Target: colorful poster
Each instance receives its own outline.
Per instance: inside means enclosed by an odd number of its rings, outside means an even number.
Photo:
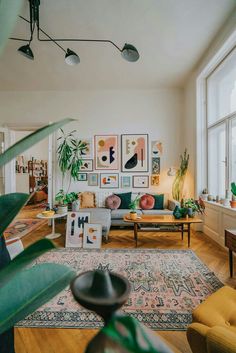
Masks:
[[[121,136],[121,147],[122,159],[121,168],[123,172],[148,172],[148,134],[137,134],[131,135],[125,134]]]
[[[118,135],[95,135],[95,143],[94,141],[95,149],[95,169],[98,170],[115,170],[119,169],[118,145]]]
[[[155,157],[153,158],[152,159],[152,174],[160,174],[160,157]]]
[[[151,175],[151,185],[154,186],[158,186],[160,182],[160,175],[158,174],[154,175]]]
[[[149,177],[148,175],[144,175],[142,176],[133,176],[133,188],[148,188],[149,186]]]
[[[92,159],[93,157],[93,142],[92,138],[84,138],[86,139],[81,139],[81,143],[86,144],[86,148],[81,152],[81,157],[84,159]]]
[[[130,188],[131,186],[131,177],[129,176],[121,176],[121,187],[124,188]]]
[[[117,173],[109,173],[111,174],[105,173],[101,173],[100,176],[100,187],[103,188],[118,188],[119,186],[119,174]]]
[[[96,173],[92,173],[88,174],[88,186],[98,186],[98,174]]]
[[[84,225],[90,221],[90,213],[80,212],[68,212],[67,220],[66,239],[65,246],[68,247],[82,247],[83,241],[83,239]]]
[[[91,159],[87,159],[85,160],[86,159],[82,160],[82,164],[80,168],[80,171],[93,171],[93,160]]]
[[[163,149],[162,142],[158,141],[152,141],[151,144],[151,157],[158,157],[162,156],[163,152]]]
[[[98,249],[101,247],[102,237],[102,225],[100,224],[92,224],[88,223],[84,225],[83,247],[83,248],[94,249]]]

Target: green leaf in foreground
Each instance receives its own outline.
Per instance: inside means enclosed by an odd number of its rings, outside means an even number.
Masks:
[[[28,194],[20,193],[10,193],[12,194],[8,194],[0,196],[0,236],[16,216],[20,210],[25,204],[30,196]]]
[[[20,11],[22,4],[23,0],[0,0],[0,50],[0,54],[13,30],[16,23],[17,17]]]
[[[4,287],[0,288],[0,334],[16,324],[19,321],[23,319],[28,315],[55,296],[58,293],[71,281],[75,274],[71,269],[63,265],[55,264],[49,264],[45,263],[20,272],[7,283]]]
[[[37,130],[36,131],[17,142],[6,150],[3,154],[0,155],[0,167],[11,161],[14,158],[19,155],[32,146],[48,136],[58,129],[62,126],[70,122],[75,120],[73,119],[68,118],[43,127]]]
[[[49,240],[47,239],[42,239],[33,244],[28,247],[10,262],[10,264],[4,268],[0,270],[0,288],[8,282],[23,269],[31,263],[31,262],[44,253],[55,248],[54,244]]]

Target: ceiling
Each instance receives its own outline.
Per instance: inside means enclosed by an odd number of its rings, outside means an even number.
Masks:
[[[59,37],[110,39],[122,48],[125,42],[130,43],[136,46],[140,54],[140,60],[135,63],[126,62],[115,48],[109,44],[87,43],[65,43],[64,48],[68,47],[75,51],[80,56],[81,62],[76,66],[67,66],[64,61],[64,53],[52,43],[40,43],[35,39],[31,46],[36,60],[31,61],[18,54],[16,50],[23,42],[9,41],[0,59],[0,90],[64,90],[126,88],[146,89],[164,87],[182,87],[187,75],[203,54],[209,44],[235,7],[235,0],[67,0],[41,0],[40,13],[40,25],[51,36]],[[28,28],[26,23],[19,19],[15,29],[13,35],[28,39]],[[28,1],[26,0],[21,14],[28,18]]]

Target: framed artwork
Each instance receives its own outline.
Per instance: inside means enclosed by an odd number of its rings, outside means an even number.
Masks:
[[[92,173],[88,174],[88,186],[98,186],[98,174],[96,173]]]
[[[98,170],[118,170],[119,168],[118,144],[118,135],[95,135],[94,139],[95,153],[95,169]]]
[[[154,186],[158,186],[160,182],[160,175],[158,174],[154,175],[151,175],[151,185]]]
[[[124,134],[121,137],[121,170],[124,172],[148,172],[148,134],[136,134],[132,135]]]
[[[87,181],[87,173],[78,173],[78,181]]]
[[[162,156],[163,152],[163,149],[162,142],[158,141],[152,141],[151,144],[151,157],[158,157]]]
[[[149,186],[149,177],[148,175],[138,176],[134,175],[136,176],[133,176],[133,188],[148,188]]]
[[[83,245],[83,248],[92,249],[97,249],[101,248],[102,236],[102,225],[100,224],[93,224],[87,223],[85,224],[84,225]]]
[[[100,176],[100,187],[103,188],[118,188],[119,186],[119,174],[117,173],[101,173]]]
[[[91,138],[83,138],[85,139],[81,139],[81,142],[86,144],[86,148],[85,150],[81,152],[81,155],[83,159],[92,159],[93,157],[93,139]]]
[[[160,157],[153,157],[152,160],[152,174],[160,174]]]
[[[93,160],[91,159],[83,159],[82,162],[82,164],[80,168],[81,171],[87,171],[85,172],[93,171]]]
[[[121,176],[121,187],[124,188],[130,188],[131,186],[131,176]]]
[[[68,247],[82,247],[83,243],[83,238],[84,226],[85,224],[90,222],[90,213],[80,212],[68,212],[67,218],[66,239],[65,246]]]

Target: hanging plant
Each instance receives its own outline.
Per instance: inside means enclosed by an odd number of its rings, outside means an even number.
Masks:
[[[187,149],[185,149],[184,154],[180,156],[180,166],[176,173],[176,174],[172,187],[172,196],[174,200],[180,201],[183,197],[183,190],[185,178],[187,172],[189,160],[189,154],[187,154]]]

